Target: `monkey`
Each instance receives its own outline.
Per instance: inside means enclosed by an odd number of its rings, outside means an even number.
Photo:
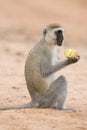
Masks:
[[[60,110],[71,110],[73,111],[75,109],[71,108],[65,107],[65,102],[67,95],[67,80],[65,76],[63,75],[57,76],[56,72],[67,66],[71,64],[73,64],[79,61],[80,57],[79,54],[77,57],[71,58],[66,58],[62,60],[59,60],[57,57],[58,48],[62,46],[64,39],[64,30],[62,26],[58,24],[48,24],[43,30],[42,35],[36,44],[30,50],[26,60],[25,67],[25,77],[27,88],[31,97],[31,101],[25,104],[21,105],[16,105],[18,106],[0,108],[0,110],[1,110],[20,109],[36,107],[39,108],[54,108]]]

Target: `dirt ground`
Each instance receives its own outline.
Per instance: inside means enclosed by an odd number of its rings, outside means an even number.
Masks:
[[[63,53],[66,48],[75,48],[81,57],[80,61],[73,65],[69,66],[58,72],[58,76],[62,74],[66,76],[68,81],[68,93],[66,102],[66,106],[72,107],[76,108],[77,112],[67,111],[62,111],[51,109],[42,109],[34,108],[30,109],[14,110],[0,111],[0,130],[45,130],[43,129],[52,130],[87,130],[87,61],[86,63],[87,55],[87,4],[86,0],[75,0],[59,1],[55,0],[55,2],[52,0],[43,1],[37,0],[37,2],[33,1],[25,0],[8,0],[8,2],[4,0],[2,1],[0,0],[0,58],[0,106],[10,106],[25,103],[31,100],[26,86],[24,74],[24,67],[26,58],[28,53],[30,49],[38,38],[44,25],[54,22],[59,22],[64,25],[65,31],[65,43],[64,47],[61,47],[59,51],[59,57],[63,57]],[[51,13],[51,15],[48,14]],[[31,21],[32,18],[32,23]]]

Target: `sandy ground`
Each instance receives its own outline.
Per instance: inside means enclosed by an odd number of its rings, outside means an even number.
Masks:
[[[25,103],[31,100],[26,86],[24,75],[24,67],[26,58],[28,53],[30,49],[38,38],[44,25],[54,22],[60,23],[64,26],[65,30],[65,45],[60,50],[60,57],[64,56],[63,55],[63,51],[67,48],[75,48],[81,57],[80,61],[73,65],[67,67],[60,71],[58,75],[62,74],[66,76],[68,81],[68,93],[66,102],[66,106],[77,108],[77,112],[67,111],[61,111],[50,109],[39,109],[37,108],[18,110],[0,111],[0,130],[45,130],[43,129],[52,130],[87,130],[87,60],[86,62],[87,56],[87,0],[69,0],[65,1],[51,0],[43,1],[37,0],[37,2],[28,0],[7,0],[9,1],[4,0],[2,1],[0,0],[0,60],[0,106],[10,106]]]
[[[62,70],[58,73],[58,75],[63,74],[67,77],[68,81],[68,94],[66,102],[66,106],[70,106],[76,108],[78,112],[65,111],[61,111],[50,109],[37,109],[37,108],[22,110],[18,110],[0,111],[0,130],[29,130],[37,130],[35,129],[42,130],[46,129],[49,130],[53,129],[58,130],[56,129],[63,130],[86,130],[87,128],[87,70],[87,66],[85,62],[87,56],[86,52],[86,48],[82,47],[79,47],[79,49],[77,48],[78,51],[81,56],[81,60],[76,64],[67,67]],[[2,41],[0,43],[0,60],[1,58],[0,67],[1,68],[0,75],[0,106],[2,106],[26,103],[26,102],[30,101],[30,97],[27,90],[24,78],[24,67],[26,56],[32,45],[26,44],[10,43]]]

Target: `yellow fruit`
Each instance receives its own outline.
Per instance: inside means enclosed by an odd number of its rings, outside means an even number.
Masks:
[[[66,58],[70,58],[77,57],[77,52],[75,50],[71,49],[67,49],[64,53],[64,55]]]

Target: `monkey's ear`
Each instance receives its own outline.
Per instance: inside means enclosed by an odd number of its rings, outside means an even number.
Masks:
[[[43,31],[43,35],[45,36],[47,32],[47,28],[44,28]]]

